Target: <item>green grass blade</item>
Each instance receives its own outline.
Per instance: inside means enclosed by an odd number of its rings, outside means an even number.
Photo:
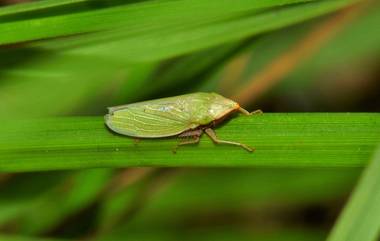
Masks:
[[[35,1],[27,3],[10,5],[5,7],[0,8],[0,17],[14,14],[18,14],[40,10],[42,10],[54,7],[60,7],[72,4],[84,2],[90,0],[58,0],[60,1],[54,0],[45,0],[43,1]]]
[[[316,1],[308,3],[289,5],[260,12],[255,11],[250,13],[223,15],[219,19],[199,18],[194,19],[188,18],[192,21],[185,21],[182,19],[176,23],[163,21],[158,27],[132,26],[121,28],[116,31],[111,31],[106,34],[101,32],[94,35],[82,36],[71,41],[66,39],[45,44],[37,45],[47,49],[54,50],[61,49],[66,54],[75,54],[101,56],[109,58],[115,58],[115,53],[119,53],[122,50],[123,55],[119,58],[129,61],[154,61],[179,55],[190,52],[240,40],[254,35],[278,29],[316,17],[336,10],[348,5],[348,1]]]
[[[27,236],[17,235],[6,235],[0,234],[0,240],[3,241],[69,241],[68,239],[64,239],[48,238],[43,238]]]
[[[112,29],[123,26],[137,31],[168,27],[180,19],[179,23],[183,24],[202,19],[207,22],[214,21],[221,18],[230,17],[232,15],[241,14],[254,9],[261,9],[280,6],[300,2],[307,2],[307,0],[264,1],[257,1],[239,0],[232,4],[227,1],[222,2],[214,0],[210,1],[193,0],[173,1],[162,0],[160,1],[143,1],[139,3],[121,5],[107,8],[93,9],[89,11],[83,11],[76,13],[67,12],[63,14],[31,19],[26,15],[25,20],[17,21],[4,21],[0,26],[0,31],[2,34],[0,37],[0,44],[5,44],[47,38]],[[178,26],[178,23],[173,25]]]
[[[232,5],[228,1],[146,1],[139,3],[102,8],[89,9],[75,13],[69,11],[65,14],[41,17],[27,18],[15,21],[6,21],[0,24],[0,44],[6,44],[93,32],[97,33],[68,38],[56,41],[49,41],[36,45],[48,49],[63,49],[66,54],[83,54],[87,55],[114,58],[117,52],[120,59],[131,61],[152,61],[170,57],[246,38],[250,36],[294,24],[315,17],[335,11],[352,3],[352,0],[318,1],[297,0],[275,1],[254,1],[240,0]],[[104,32],[100,30],[108,30]]]
[[[380,147],[376,154],[366,169],[349,201],[338,220],[331,234],[327,240],[330,241],[374,241],[378,240],[380,233],[380,156]]]
[[[241,116],[234,118],[215,131],[221,139],[235,140],[256,147],[257,151],[253,153],[249,153],[239,147],[213,144],[206,136],[202,137],[199,145],[181,147],[175,155],[171,152],[177,142],[176,138],[156,139],[144,139],[137,143],[132,138],[116,135],[107,130],[101,117],[67,117],[48,119],[3,121],[0,128],[0,171],[27,171],[100,167],[157,166],[265,166],[288,167],[303,167],[362,166],[366,164],[376,145],[380,143],[380,113],[340,113],[328,114],[324,113],[274,114],[267,114],[249,117]]]

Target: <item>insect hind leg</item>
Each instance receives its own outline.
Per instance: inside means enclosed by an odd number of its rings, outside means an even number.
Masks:
[[[205,130],[206,134],[211,138],[214,143],[219,144],[226,144],[239,146],[245,149],[250,152],[253,152],[254,150],[254,148],[252,148],[244,144],[236,142],[229,141],[217,139],[219,138],[217,136],[213,129],[209,128],[208,128],[206,129]]]

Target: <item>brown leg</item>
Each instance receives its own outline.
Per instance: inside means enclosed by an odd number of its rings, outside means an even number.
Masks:
[[[179,137],[186,137],[201,136],[203,132],[203,130],[201,129],[198,129],[194,130],[190,130],[182,133],[177,136]]]
[[[173,152],[174,153],[176,153],[177,149],[182,145],[195,144],[199,142],[200,141],[200,137],[203,133],[204,132],[200,129],[198,130],[193,130],[186,132],[183,133],[178,136],[178,137],[183,138],[183,137],[187,138],[191,138],[192,139],[188,139],[180,140],[178,144],[174,147]]]
[[[142,139],[137,138],[133,138],[134,145],[137,146],[138,146],[138,145],[141,140]]]
[[[221,140],[216,136],[216,134],[213,129],[209,128],[208,127],[205,131],[208,136],[217,144],[227,144],[239,146],[245,149],[250,152],[253,152],[254,150],[254,148],[252,148],[244,144],[236,142]]]
[[[238,109],[239,112],[245,115],[250,115],[263,114],[262,110],[259,109],[252,112],[249,112],[241,107]]]

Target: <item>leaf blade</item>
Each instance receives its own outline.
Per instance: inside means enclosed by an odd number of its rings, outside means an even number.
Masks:
[[[380,200],[380,147],[377,151],[371,162],[363,173],[355,190],[343,211],[327,241],[372,241],[377,240],[380,234],[380,208],[379,204]]]
[[[179,149],[175,155],[171,151],[176,142],[176,138],[159,139],[143,139],[137,145],[132,138],[114,135],[106,129],[102,118],[96,117],[82,117],[60,118],[3,122],[0,128],[0,171],[21,171],[67,169],[98,167],[157,166],[251,166],[306,167],[327,166],[331,167],[360,166],[365,165],[374,148],[380,141],[380,114],[376,113],[348,114],[341,113],[327,114],[299,113],[301,114],[265,114],[261,116],[248,117],[238,116],[215,131],[220,138],[239,141],[257,148],[257,152],[251,154],[237,147],[224,145],[216,146],[207,137],[202,137],[200,144],[196,146],[187,146]]]

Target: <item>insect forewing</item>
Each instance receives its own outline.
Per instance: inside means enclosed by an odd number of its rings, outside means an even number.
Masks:
[[[186,101],[183,101],[177,98],[167,98],[150,101],[147,101],[124,106],[113,109],[111,108],[109,114],[105,116],[107,126],[114,131],[120,134],[137,137],[150,138],[163,137],[176,135],[184,131],[195,127],[189,120],[189,114],[186,110]]]

